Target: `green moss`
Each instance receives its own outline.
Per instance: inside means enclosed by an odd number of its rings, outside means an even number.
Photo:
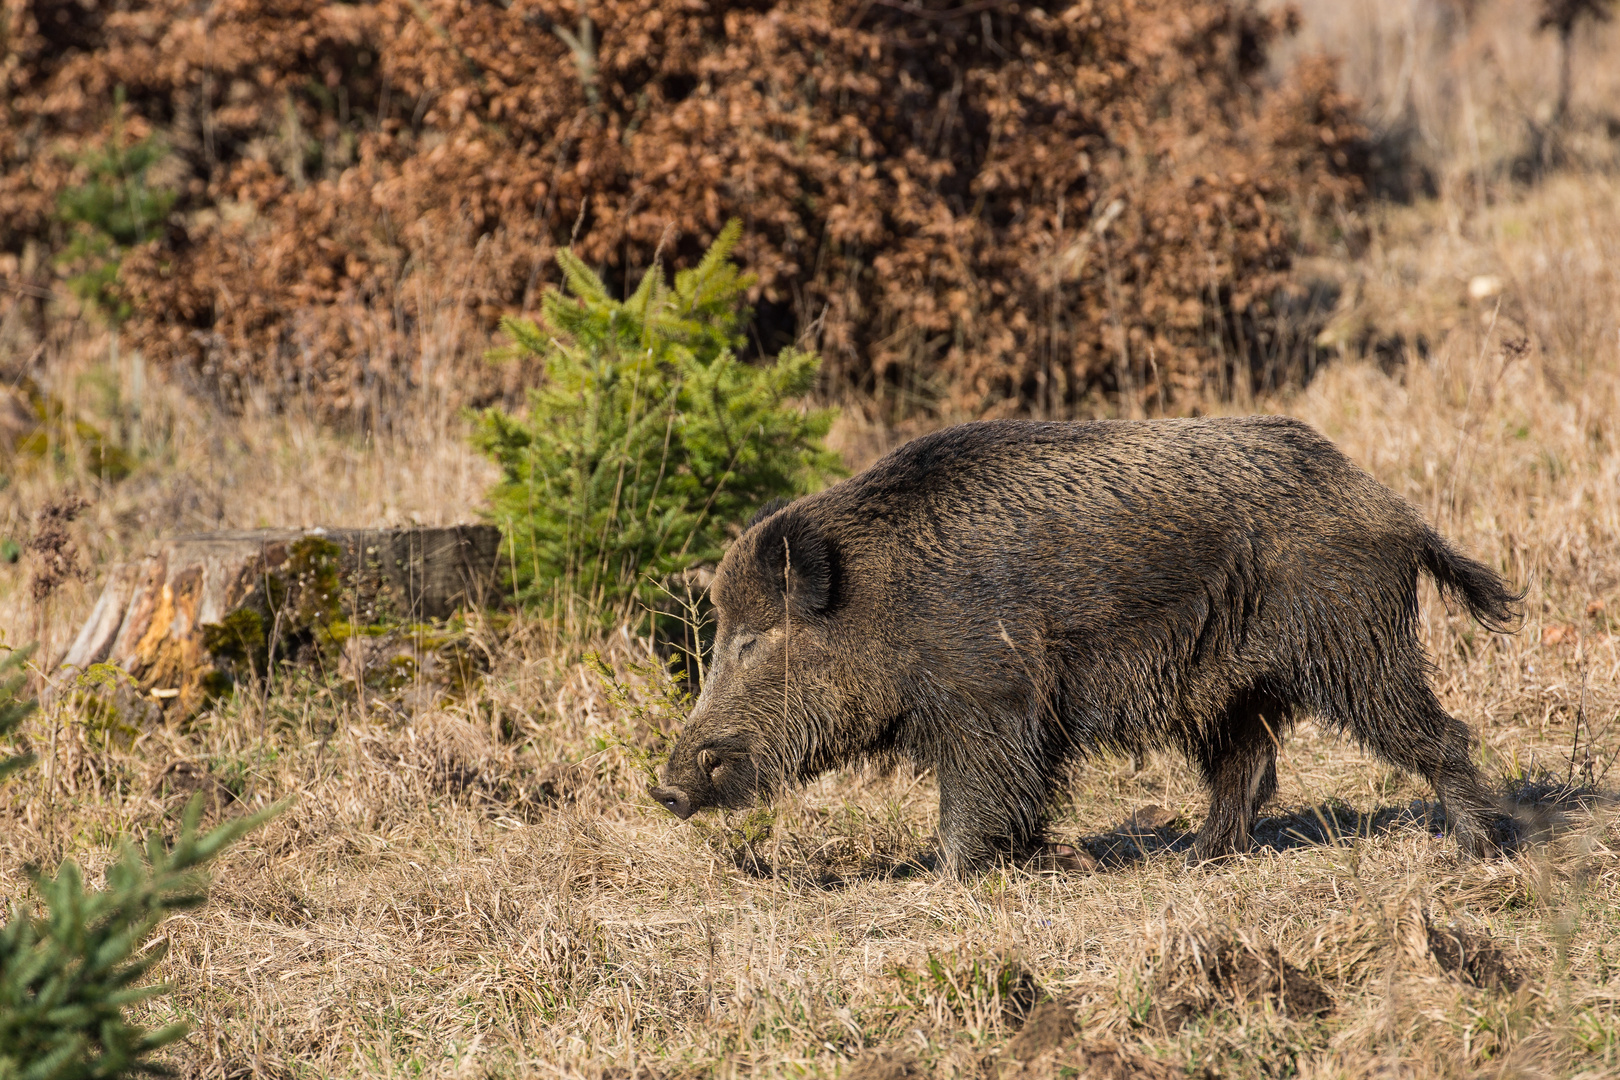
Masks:
[[[366,683],[370,688],[386,692],[398,691],[410,686],[416,682],[420,668],[415,657],[407,652],[390,657],[385,663],[370,668],[366,674]]]
[[[324,537],[312,536],[295,541],[281,567],[264,575],[264,589],[255,592],[247,604],[225,615],[220,622],[201,626],[203,646],[221,668],[226,682],[231,681],[229,672],[256,678],[268,670],[273,655],[278,661],[296,656],[307,647],[328,651],[341,642],[332,631],[343,623],[341,617],[341,547]]]
[[[210,701],[224,697],[233,690],[235,682],[228,673],[216,667],[206,671],[199,680],[199,685],[206,700]]]
[[[419,623],[400,625],[387,622],[357,623],[340,617],[322,630],[324,639],[332,650],[340,652],[349,641],[357,638],[382,644],[367,647],[374,654],[396,646],[400,651],[385,659],[369,662],[365,679],[368,689],[391,693],[424,679],[459,696],[473,688],[486,666],[486,658],[467,636],[464,625],[454,620],[443,624]]]
[[[244,607],[229,613],[219,623],[202,625],[201,631],[204,647],[215,660],[235,665],[246,665],[259,672],[264,671],[267,663],[268,645],[263,616],[252,607]]]
[[[16,441],[15,454],[18,459],[58,465],[69,465],[77,458],[87,470],[107,481],[119,482],[133,471],[135,458],[116,444],[99,428],[87,421],[69,416],[61,399],[45,392],[34,381],[24,378],[19,385],[36,419],[36,426]]]
[[[329,626],[341,618],[341,548],[333,541],[317,536],[308,536],[294,543],[280,573],[269,576],[267,589],[270,614],[277,616],[288,636],[297,637]]]
[[[362,623],[342,607],[345,597],[365,594],[364,586],[355,587],[352,568],[345,570],[341,546],[321,536],[309,536],[291,545],[284,563],[262,577],[262,585],[245,604],[216,623],[202,626],[202,643],[218,667],[204,691],[220,695],[241,678],[260,679],[272,664],[311,663],[332,672],[353,641],[365,643],[349,660],[365,656],[364,682],[368,691],[388,695],[425,682],[460,695],[474,685],[485,665],[484,655],[468,637],[464,622],[455,619],[445,623],[400,623],[386,618]]]

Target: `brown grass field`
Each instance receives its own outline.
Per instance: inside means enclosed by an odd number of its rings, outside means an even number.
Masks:
[[[644,794],[660,732],[679,725],[682,707],[639,641],[623,633],[583,643],[519,616],[469,626],[490,670],[469,694],[356,701],[317,679],[285,675],[267,700],[241,695],[189,722],[121,736],[65,704],[35,714],[25,734],[42,762],[0,787],[0,899],[27,895],[26,865],[76,857],[95,875],[129,834],[175,820],[191,792],[204,790],[217,817],[293,795],[293,806],[226,856],[208,906],[164,923],[172,994],[143,1007],[153,1023],[187,1019],[195,1030],[165,1061],[185,1076],[1003,1076],[1600,1077],[1620,1074],[1620,826],[1610,808],[1620,775],[1620,568],[1620,172],[1581,160],[1529,185],[1486,172],[1524,132],[1512,106],[1550,94],[1549,42],[1504,16],[1414,75],[1356,60],[1384,33],[1401,38],[1398,4],[1361,4],[1348,80],[1376,101],[1406,77],[1439,165],[1439,196],[1367,211],[1364,249],[1320,266],[1345,292],[1326,340],[1351,340],[1363,329],[1406,345],[1398,363],[1346,357],[1288,396],[1201,405],[1204,412],[1283,412],[1309,421],[1470,551],[1528,589],[1522,630],[1491,636],[1423,588],[1423,628],[1442,702],[1476,729],[1484,771],[1536,826],[1541,841],[1514,859],[1466,862],[1439,829],[1428,788],[1308,723],[1285,745],[1260,847],[1246,859],[1189,872],[1176,839],[1201,819],[1204,797],[1178,756],[1093,760],[1078,771],[1053,830],[1100,860],[1089,874],[1009,868],[963,883],[913,868],[937,813],[929,775],[837,772],[765,809],[676,821]],[[0,567],[0,637],[59,655],[93,600],[98,571],[161,535],[226,526],[474,521],[491,468],[468,448],[463,418],[427,404],[409,431],[350,438],[291,412],[226,420],[151,374],[135,412],[128,355],[111,359],[107,333],[69,315],[44,343],[69,411],[132,426],[143,448],[134,474],[115,486],[99,483],[72,450],[0,486],[0,533],[23,534],[36,508],[72,489],[93,499],[76,534],[87,576],[65,583],[42,610],[29,600],[28,563]],[[1578,59],[1593,73],[1575,104],[1596,109],[1620,65],[1620,32],[1609,26]],[[902,437],[848,408],[834,439],[856,469]],[[0,350],[35,348],[7,325]]]

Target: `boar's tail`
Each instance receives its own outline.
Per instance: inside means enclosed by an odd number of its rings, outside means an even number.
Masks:
[[[1421,558],[1423,567],[1432,575],[1442,592],[1463,602],[1475,619],[1492,631],[1506,633],[1516,629],[1521,615],[1518,606],[1525,596],[1524,591],[1514,593],[1501,576],[1489,567],[1457,552],[1440,535],[1428,528],[1422,540]]]

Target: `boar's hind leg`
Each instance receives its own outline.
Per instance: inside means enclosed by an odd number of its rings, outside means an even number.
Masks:
[[[1445,712],[1422,676],[1414,673],[1404,680],[1397,679],[1381,693],[1377,693],[1357,713],[1350,725],[1361,742],[1390,763],[1424,776],[1435,790],[1459,846],[1470,855],[1483,856],[1494,853],[1500,845],[1511,845],[1511,822],[1497,810],[1480,780],[1470,755],[1471,738],[1468,727]]]
[[[1194,755],[1212,795],[1207,818],[1196,836],[1189,862],[1197,863],[1244,853],[1250,848],[1252,826],[1259,809],[1276,793],[1276,739],[1284,729],[1284,711],[1273,703],[1246,694],[1235,701],[1214,728],[1206,733],[1204,745],[1194,748]]]

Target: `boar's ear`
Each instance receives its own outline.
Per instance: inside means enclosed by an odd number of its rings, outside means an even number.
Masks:
[[[806,514],[790,511],[772,516],[757,529],[756,552],[766,595],[779,598],[790,592],[793,614],[797,616],[823,613],[835,605],[839,578],[837,546]]]
[[[767,502],[756,511],[743,527],[743,532],[747,531],[790,504],[791,500],[784,497],[777,497]]]

